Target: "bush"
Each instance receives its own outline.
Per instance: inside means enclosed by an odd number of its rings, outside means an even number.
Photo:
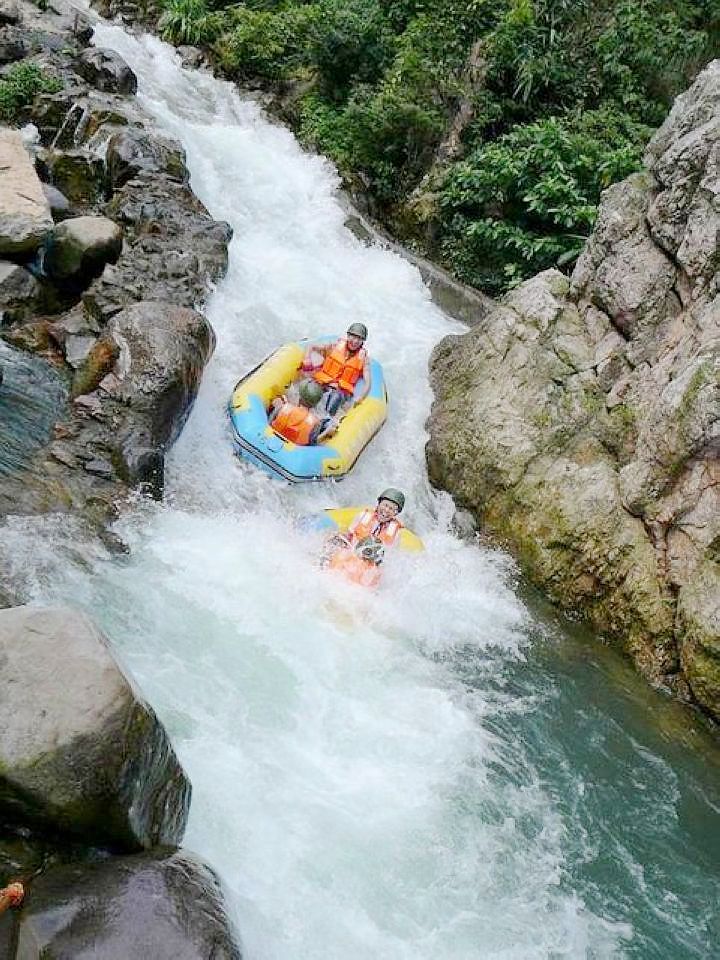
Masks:
[[[42,92],[56,92],[62,87],[58,78],[46,75],[38,65],[33,63],[20,63],[13,66],[5,77],[0,80],[0,121],[10,124],[21,122],[27,109],[32,103],[36,95]]]
[[[216,42],[215,49],[223,67],[230,76],[247,79],[254,78],[272,82],[285,80],[301,67],[310,63],[310,46],[314,28],[320,13],[319,7],[313,4],[296,6],[274,12],[239,6],[229,11],[229,30]]]
[[[507,283],[523,279],[546,267],[570,262],[578,254],[594,223],[601,189],[638,168],[649,130],[610,108],[560,118],[552,118],[514,128],[510,133],[474,151],[465,161],[454,165],[443,186],[440,201],[444,216],[443,251],[453,269],[467,281],[499,294]]]
[[[378,3],[374,0],[326,0],[322,5],[316,33],[312,41],[312,59],[318,71],[323,91],[331,100],[345,100],[352,84],[373,83],[380,79],[394,52],[394,37]]]
[[[171,43],[197,45],[209,42],[216,36],[219,29],[219,21],[210,11],[205,0],[164,0],[164,11],[161,16],[158,25],[162,38]]]

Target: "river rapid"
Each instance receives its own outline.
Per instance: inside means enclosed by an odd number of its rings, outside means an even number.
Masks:
[[[194,786],[187,845],[208,859],[223,880],[247,960],[575,960],[711,958],[720,942],[720,753],[703,728],[686,711],[646,687],[618,657],[578,631],[566,629],[532,596],[521,597],[513,564],[499,551],[462,542],[451,533],[452,503],[427,485],[423,452],[431,395],[427,373],[428,353],[442,336],[462,329],[433,306],[415,269],[387,250],[365,247],[344,228],[333,166],[302,151],[288,131],[267,121],[256,104],[207,74],[181,69],[174,52],[159,41],[100,24],[94,42],[117,50],[139,75],[138,99],[164,132],[183,141],[194,188],[213,216],[233,226],[229,271],[207,305],[219,341],[188,424],[167,462],[165,504],[138,502],[117,526],[131,553],[121,558],[80,542],[67,519],[11,521],[5,532],[14,574],[35,601],[67,600],[90,610],[166,725]],[[286,339],[341,330],[354,319],[370,327],[369,348],[385,367],[391,401],[390,420],[343,484],[289,488],[234,458],[224,408],[236,379]],[[366,503],[390,483],[408,495],[407,521],[426,540],[426,554],[391,564],[376,597],[334,578],[311,563],[314,545],[296,531],[294,521],[325,506]]]

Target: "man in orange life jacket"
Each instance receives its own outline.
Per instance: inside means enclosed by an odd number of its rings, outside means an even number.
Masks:
[[[305,381],[300,385],[298,405],[291,404],[284,396],[273,401],[268,420],[274,430],[286,439],[300,445],[312,445],[329,436],[336,430],[336,423],[331,417],[319,415],[314,409],[323,396],[322,387],[313,381]]]
[[[321,367],[312,373],[314,380],[322,386],[325,398],[324,402],[327,412],[332,416],[336,415],[342,403],[353,398],[355,386],[362,376],[363,388],[356,400],[359,404],[367,395],[371,386],[370,360],[364,346],[368,333],[366,326],[361,323],[353,323],[348,328],[345,336],[332,345],[311,345],[306,352],[305,365],[309,365],[312,352],[323,354],[324,360]]]
[[[395,488],[388,488],[379,495],[376,508],[367,508],[359,513],[350,524],[346,533],[333,536],[328,543],[331,567],[333,554],[342,554],[346,551],[355,551],[364,561],[378,566],[382,561],[385,550],[395,545],[403,526],[397,515],[404,509],[405,497],[401,491]],[[370,550],[374,543],[383,548]]]

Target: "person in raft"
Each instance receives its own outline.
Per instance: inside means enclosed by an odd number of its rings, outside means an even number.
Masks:
[[[332,535],[327,542],[326,556],[329,558],[334,552],[347,550],[356,552],[364,559],[380,565],[386,549],[393,547],[397,542],[403,526],[398,517],[405,504],[405,495],[397,488],[387,488],[379,495],[376,508],[366,508],[356,515],[349,525],[346,533]],[[381,550],[370,551],[371,541],[382,546]]]
[[[321,385],[311,380],[301,383],[299,390],[298,405],[292,404],[284,395],[273,400],[269,411],[268,422],[276,432],[286,439],[298,445],[312,445],[333,434],[337,428],[335,420],[326,414],[322,415],[315,409],[324,396]]]
[[[346,335],[333,344],[310,345],[306,351],[302,369],[311,374],[315,382],[322,386],[324,397],[324,406],[330,416],[336,416],[342,404],[352,399],[357,382],[362,376],[363,388],[356,400],[359,404],[367,395],[371,386],[370,361],[364,345],[368,335],[367,327],[361,323],[353,323],[347,328]],[[316,359],[322,359],[322,364],[316,363]]]

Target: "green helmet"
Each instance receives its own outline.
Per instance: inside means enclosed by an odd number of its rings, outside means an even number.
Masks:
[[[364,341],[367,339],[368,333],[367,327],[362,323],[357,322],[351,324],[346,331],[347,334],[359,337]]]
[[[403,509],[405,504],[405,495],[399,490],[395,488],[387,488],[378,496],[378,503],[382,500],[388,500],[394,503],[398,506],[400,513]]]
[[[299,397],[302,403],[309,407],[313,407],[319,402],[323,395],[323,390],[320,384],[312,380],[307,380],[302,383],[299,389]]]

